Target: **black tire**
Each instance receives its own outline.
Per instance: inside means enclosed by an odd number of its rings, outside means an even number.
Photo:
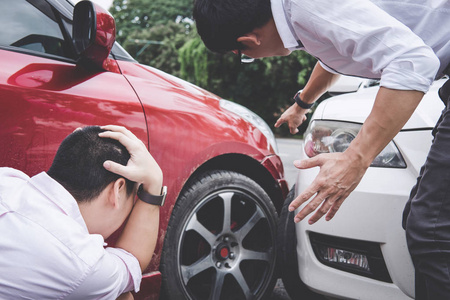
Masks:
[[[266,192],[254,181],[239,173],[221,170],[208,172],[197,178],[183,190],[173,210],[166,234],[160,267],[162,275],[162,299],[207,299],[216,300],[261,299],[270,294],[275,283],[277,214],[274,206]]]
[[[294,185],[286,198],[281,211],[278,226],[278,243],[278,255],[277,264],[278,271],[286,291],[293,300],[326,300],[323,296],[313,292],[301,281],[298,271],[297,246],[297,240],[295,231],[294,212],[289,212],[288,209],[289,205],[295,197],[295,185]]]

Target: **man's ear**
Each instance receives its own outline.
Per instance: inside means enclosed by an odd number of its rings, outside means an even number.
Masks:
[[[121,199],[125,197],[126,197],[126,182],[124,178],[118,178],[113,184],[113,190],[111,194],[110,204],[112,204],[115,208],[119,208],[122,202],[120,202],[127,199]]]
[[[237,42],[241,43],[247,47],[251,48],[255,46],[259,46],[261,43],[261,41],[259,35],[254,32],[251,32],[249,33],[237,38]]]

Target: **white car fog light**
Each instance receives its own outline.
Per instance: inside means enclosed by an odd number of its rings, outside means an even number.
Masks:
[[[312,248],[317,259],[323,264],[332,268],[381,281],[392,283],[392,280],[387,269],[381,250],[380,244],[374,242],[355,240],[321,234],[310,231],[309,235]]]
[[[323,260],[330,262],[352,266],[362,269],[362,270],[370,272],[370,269],[368,259],[366,255],[341,249],[333,248],[322,245],[318,247]]]

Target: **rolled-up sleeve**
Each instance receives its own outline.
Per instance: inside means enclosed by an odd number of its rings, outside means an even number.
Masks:
[[[133,290],[137,292],[139,291],[142,275],[138,260],[128,252],[122,249],[116,248],[106,248],[104,254],[87,274],[79,285],[70,295],[67,299],[115,299],[123,293]]]
[[[424,92],[427,92],[436,75],[440,65],[439,60],[432,50],[426,46],[415,48],[410,51],[398,56],[389,63],[383,71],[381,76],[380,85],[387,88],[402,90],[416,90]]]

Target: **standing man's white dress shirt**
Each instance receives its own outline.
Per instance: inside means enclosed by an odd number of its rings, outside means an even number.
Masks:
[[[273,15],[278,31],[285,47],[290,50],[304,49],[321,61],[324,68],[333,73],[335,69],[342,74],[378,79],[381,78],[381,86],[392,89],[427,91],[435,77],[441,77],[444,69],[450,62],[450,0],[353,0],[339,1],[317,0],[271,0]],[[302,45],[297,44],[299,39]]]
[[[296,198],[290,208],[295,209],[314,193],[318,193],[297,215],[297,222],[316,208],[311,203],[322,205],[309,221],[313,223],[323,216],[325,206],[328,220],[332,218],[342,202],[360,181],[371,160],[398,132],[413,112],[434,79],[450,73],[450,0],[345,0],[339,1],[317,0],[270,0],[276,27],[284,46],[290,50],[303,49],[315,56],[321,61],[322,68],[315,68],[304,90],[305,97],[295,104],[277,122],[278,126],[288,121],[291,129],[298,127],[298,115],[306,114],[304,104],[308,105],[317,100],[336,78],[332,73],[337,73],[379,79],[381,87],[377,94],[373,108],[357,136],[345,152],[306,160],[308,168],[319,166],[321,170],[311,185]],[[447,152],[450,147],[450,79],[440,90],[439,95],[446,106],[433,132],[433,142],[427,158],[403,212],[403,223],[409,252],[415,267],[415,299],[426,300],[450,300],[450,221],[449,175],[450,157]],[[369,152],[377,147],[377,151]]]
[[[44,172],[30,178],[22,172],[8,168],[0,168],[0,299],[115,299],[122,293],[132,290],[138,291],[142,276],[138,260],[128,252],[115,248],[104,248],[104,238],[97,234],[89,234],[75,199],[63,187]]]

